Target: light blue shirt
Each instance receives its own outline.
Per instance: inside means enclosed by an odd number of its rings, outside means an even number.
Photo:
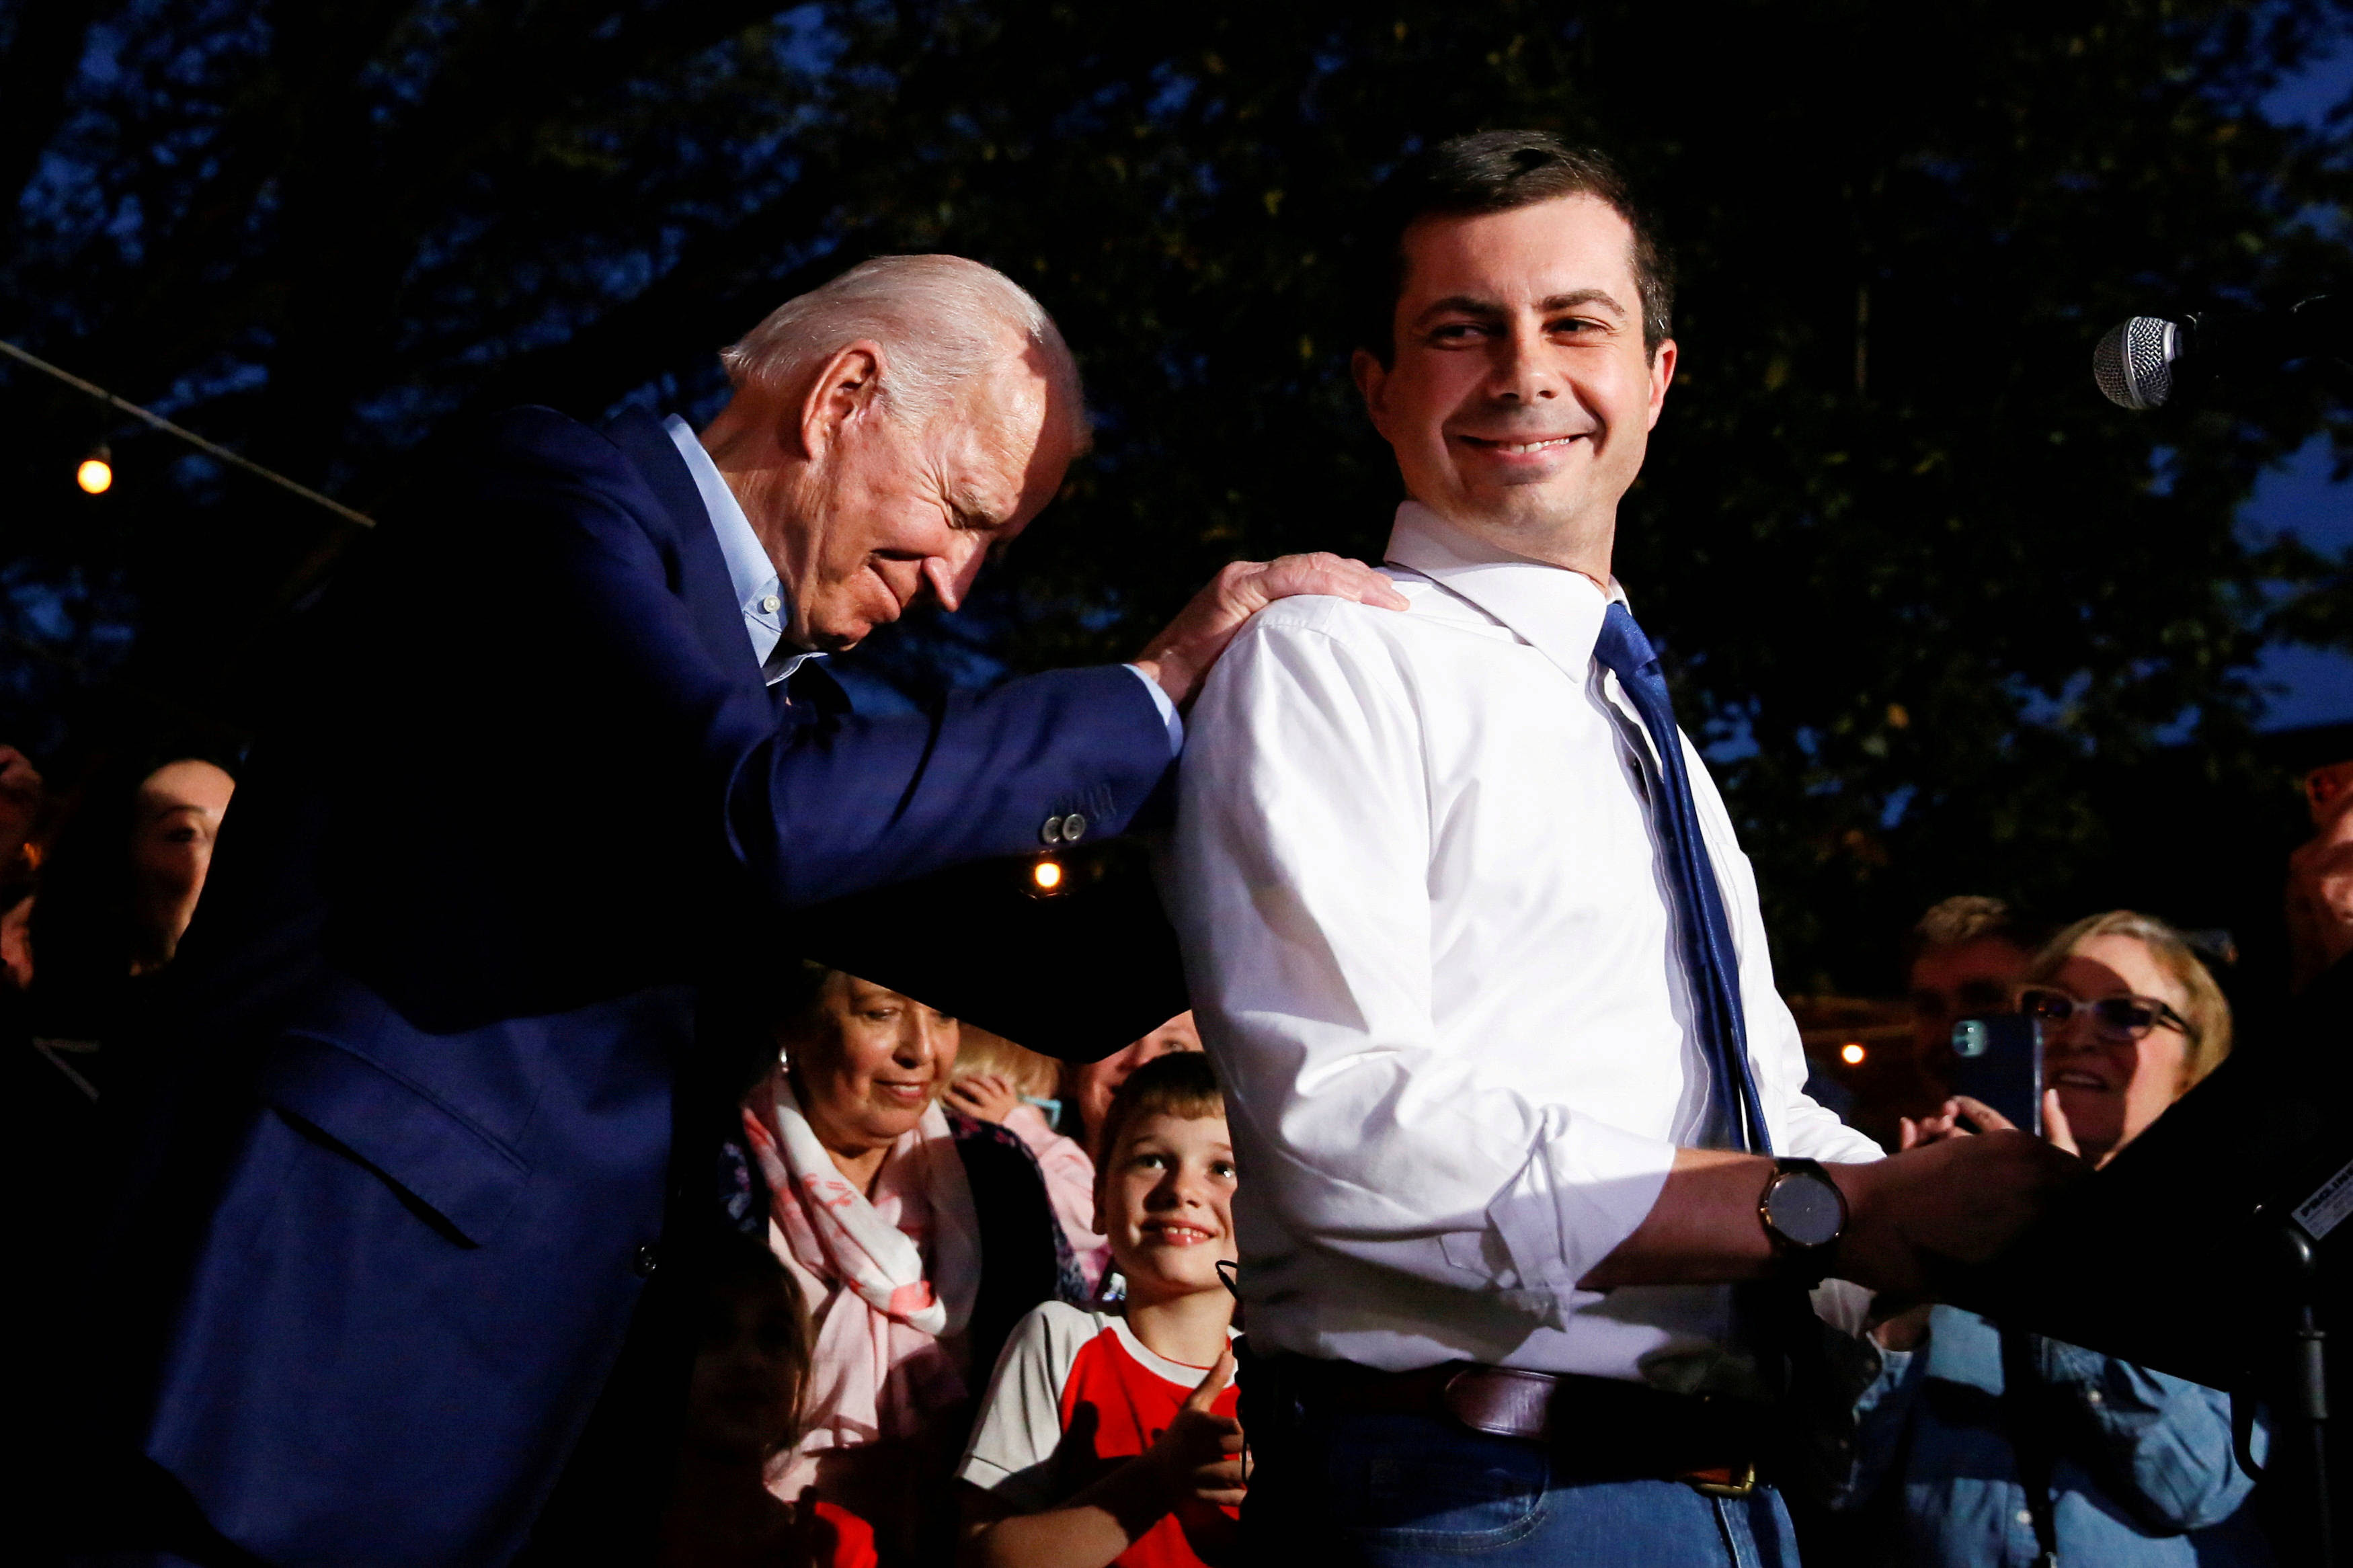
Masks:
[[[2052,1494],[2060,1561],[2105,1568],[2260,1568],[2272,1559],[2251,1511],[2242,1510],[2253,1485],[2235,1462],[2228,1394],[2057,1340],[2031,1341],[2055,1458]],[[1941,1304],[1933,1310],[1926,1345],[1915,1352],[1881,1352],[1881,1372],[1857,1400],[1853,1466],[1833,1507],[1859,1507],[1882,1486],[1900,1487],[1910,1562],[1936,1568],[2029,1568],[2039,1551],[2002,1402],[2005,1384],[1999,1330],[1980,1316]],[[2259,1463],[2268,1448],[2267,1428],[2259,1420],[2253,1445]]]
[[[665,420],[665,428],[684,460],[708,510],[754,656],[769,686],[786,679],[807,660],[824,658],[822,654],[784,647],[783,586],[778,573],[733,492],[691,426],[675,414]]]
[[[729,486],[691,428],[681,416],[670,415],[663,425],[682,458],[709,513],[755,658],[769,686],[786,679],[806,661],[826,657],[820,653],[790,649],[784,645],[784,591],[779,574]],[[1168,731],[1172,756],[1182,750],[1185,731],[1180,714],[1164,689],[1140,668],[1126,666],[1145,686]]]

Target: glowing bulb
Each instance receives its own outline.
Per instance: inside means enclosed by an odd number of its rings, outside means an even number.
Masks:
[[[1062,867],[1053,860],[1042,860],[1034,866],[1032,875],[1035,885],[1042,891],[1051,892],[1058,888],[1063,878]]]
[[[1850,1042],[1842,1047],[1840,1052],[1841,1060],[1851,1066],[1860,1065],[1864,1061],[1867,1054],[1864,1046],[1856,1042]]]
[[[113,472],[110,463],[101,457],[93,456],[83,460],[76,469],[76,482],[85,493],[98,495],[109,489],[113,480]]]

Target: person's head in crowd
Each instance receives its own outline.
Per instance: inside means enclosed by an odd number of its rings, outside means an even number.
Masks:
[[[813,1368],[797,1441],[770,1463],[767,1484],[777,1496],[849,1510],[885,1538],[885,1554],[917,1562],[952,1521],[945,1477],[964,1432],[970,1401],[1016,1321],[1043,1300],[1080,1291],[1038,1163],[1015,1133],[948,1114],[941,1100],[961,1047],[956,1019],[855,974],[799,963],[774,978],[781,1059],[743,1105],[747,1150],[769,1193],[769,1242],[799,1287],[814,1326]]]
[[[1945,899],[1928,909],[1908,934],[1905,948],[1905,977],[1916,1060],[1933,1074],[1948,1059],[1952,1029],[1960,1018],[1998,1014],[2010,1010],[2015,987],[2033,955],[2034,942],[2005,901],[1990,897],[1966,895]]]
[[[1374,246],[1359,263],[1364,298],[1352,370],[1375,426],[1394,451],[1408,494],[1457,526],[1526,558],[1575,566],[1606,565],[1619,501],[1640,470],[1677,360],[1671,331],[1672,282],[1660,249],[1617,170],[1599,153],[1569,147],[1543,132],[1499,131],[1455,138],[1419,153],[1385,184],[1367,229]]]
[[[15,747],[0,743],[0,890],[25,881],[31,869],[26,851],[38,825],[46,798],[45,779],[24,754]]]
[[[768,1249],[748,1240],[733,1239],[710,1257],[675,1476],[655,1559],[659,1568],[828,1568],[873,1561],[872,1534],[861,1522],[820,1502],[797,1508],[772,1495],[765,1484],[766,1467],[798,1438],[802,1401],[813,1371],[813,1334],[797,1287],[787,1269]]]
[[[714,1247],[692,1371],[683,1436],[690,1451],[716,1460],[749,1459],[756,1470],[797,1440],[801,1399],[810,1372],[810,1331],[797,1289],[786,1268],[770,1249],[749,1240]]]
[[[702,437],[787,586],[787,641],[818,650],[845,650],[926,595],[955,610],[991,548],[1016,536],[1058,491],[1070,461],[1088,445],[1089,428],[1075,363],[1044,308],[1000,272],[959,257],[929,255],[876,257],[780,307],[722,355],[735,394]]]
[[[208,876],[214,844],[236,786],[234,777],[216,762],[180,756],[156,766],[143,763],[101,769],[90,782],[49,847],[31,916],[29,937],[36,985],[47,1001],[75,1014],[171,962],[193,918]],[[69,1017],[51,1021],[63,1027],[80,1026]]]
[[[207,877],[216,839],[235,788],[235,780],[220,766],[202,759],[184,759],[166,763],[142,780],[135,795],[131,831],[134,930],[142,949],[133,956],[134,970],[160,966],[173,957],[189,924]]]
[[[810,1129],[842,1173],[862,1186],[871,1184],[892,1143],[913,1131],[947,1086],[961,1044],[957,1020],[887,987],[834,970],[802,964],[790,978],[796,993],[787,1002],[778,1039],[789,1084]]]
[[[1050,1101],[1056,1098],[1061,1063],[966,1023],[960,1026],[961,1040],[947,1089],[947,1103],[955,1110],[983,1121],[1001,1123],[1019,1105],[1034,1100]]]
[[[1106,1109],[1100,1132],[1095,1229],[1106,1237],[1133,1306],[1215,1291],[1221,1303],[1230,1303],[1216,1264],[1239,1258],[1230,1207],[1237,1174],[1222,1094],[1208,1056],[1198,1051],[1178,1051],[1145,1062],[1125,1078]]]
[[[1065,1131],[1080,1141],[1101,1164],[1101,1129],[1116,1090],[1140,1066],[1173,1052],[1200,1052],[1203,1048],[1193,1015],[1188,1009],[1113,1055],[1091,1063],[1064,1065],[1060,1093],[1068,1117],[1074,1113],[1078,1120],[1074,1129],[1066,1123]]]
[[[2162,921],[2129,910],[2115,910],[2081,920],[2054,936],[2027,966],[2017,997],[2020,1009],[2042,1021],[2044,1081],[2060,1111],[2050,1131],[2096,1165],[2113,1155],[2227,1057],[2232,1045],[2229,1004],[2205,965],[2179,932]]]
[[[2315,834],[2289,855],[2285,903],[2294,987],[2300,990],[2353,952],[2353,760],[2340,760],[2307,770],[2303,784]]]

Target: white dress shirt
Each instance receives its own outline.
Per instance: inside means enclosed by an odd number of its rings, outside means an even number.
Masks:
[[[683,458],[710,516],[756,659],[769,687],[786,679],[806,661],[826,658],[821,652],[794,650],[783,645],[784,590],[778,572],[726,481],[691,426],[678,415],[668,416],[663,426]],[[1158,683],[1136,666],[1126,666],[1145,686],[1167,730],[1173,755],[1182,750],[1185,731],[1183,721],[1174,703]]]
[[[1500,553],[1410,501],[1398,510],[1388,570],[1411,605],[1404,614],[1330,598],[1290,598],[1261,611],[1215,667],[1189,721],[1176,842],[1164,873],[1203,1037],[1223,1078],[1240,1170],[1235,1205],[1250,1337],[1259,1345],[1402,1371],[1452,1360],[1643,1380],[1677,1389],[1754,1387],[1749,1363],[1725,1347],[1731,1293],[1722,1287],[1639,1287],[1597,1294],[1575,1284],[1634,1230],[1656,1200],[1679,1145],[1696,1143],[1708,1113],[1708,1075],[1648,801],[1662,779],[1641,719],[1591,655],[1609,598],[1585,575]],[[1755,1075],[1777,1151],[1833,1160],[1877,1159],[1879,1149],[1801,1093],[1807,1068],[1794,1020],[1774,988],[1753,875],[1701,757],[1684,742],[1702,831],[1728,905]]]

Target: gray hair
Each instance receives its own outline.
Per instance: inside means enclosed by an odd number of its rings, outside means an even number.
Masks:
[[[1077,368],[1057,327],[1039,301],[1005,275],[978,262],[949,255],[880,256],[859,264],[817,289],[786,301],[720,356],[733,384],[775,389],[789,386],[842,348],[864,339],[880,344],[887,357],[878,390],[885,408],[909,427],[923,427],[976,381],[1006,362],[1012,339],[1066,398],[1077,438],[1084,445],[1088,426]]]

